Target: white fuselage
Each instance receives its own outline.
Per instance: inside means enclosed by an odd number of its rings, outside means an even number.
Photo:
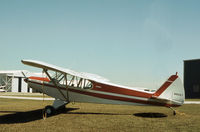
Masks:
[[[117,90],[116,91],[112,90],[112,92],[108,91],[102,91],[101,88],[104,87],[104,84],[97,84],[93,81],[93,88],[89,89],[85,89],[77,87],[70,86],[66,87],[66,85],[63,85],[59,84],[55,86],[52,82],[48,82],[37,80],[28,79],[27,82],[31,88],[32,88],[42,93],[44,93],[56,99],[58,99],[69,102],[83,102],[92,103],[111,104],[134,105],[155,105],[159,106],[174,105],[173,102],[168,102],[168,104],[157,101],[155,99],[149,98],[152,96],[152,92],[144,92],[127,89],[121,88],[113,88]],[[119,94],[119,89],[121,90]],[[107,86],[105,85],[105,87],[109,87]]]

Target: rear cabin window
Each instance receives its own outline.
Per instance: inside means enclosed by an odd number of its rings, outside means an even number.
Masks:
[[[67,83],[67,85],[75,88],[78,87],[76,88],[87,89],[91,89],[93,86],[92,82],[89,80],[75,76],[73,76],[69,74],[65,74],[58,72],[51,73],[53,72],[51,71],[49,71],[50,74],[53,82],[59,85],[63,85],[61,86],[65,85],[66,87],[66,81]],[[67,81],[66,80],[67,78]]]
[[[83,85],[83,89],[90,89],[94,86],[93,85],[90,81],[87,80],[87,83],[84,87]]]

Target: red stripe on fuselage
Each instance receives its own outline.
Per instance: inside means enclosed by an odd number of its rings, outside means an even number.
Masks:
[[[147,98],[151,98],[153,94],[142,92],[134,90],[124,88],[116,87],[118,86],[113,86],[105,84],[94,82],[92,82],[94,86],[93,86],[92,90],[106,92],[119,94],[124,95],[133,96]]]
[[[174,107],[179,105],[168,104],[159,102],[155,102],[147,100],[148,101],[143,100],[135,99],[124,97],[115,96],[111,95],[107,95],[98,93],[94,93],[86,91],[77,90],[75,89],[69,88],[68,90],[72,92],[73,92],[86,95],[100,98],[105,99],[114,100],[128,102],[137,103],[151,105],[161,106],[165,106],[170,107],[168,106],[172,106]],[[66,88],[53,86],[53,85],[46,84],[42,84],[38,82],[28,81],[29,82],[41,85],[47,86],[58,89],[66,90]]]
[[[78,90],[74,89],[69,89],[69,91],[77,93],[86,95],[100,98],[105,99],[120,101],[135,103],[142,104],[150,105],[163,106],[167,106],[167,107],[171,106],[175,106],[177,105],[163,103],[159,102],[155,102],[147,100],[131,99],[133,98],[122,97],[110,95],[101,94],[97,93],[94,93],[83,91]]]
[[[51,81],[47,78],[43,77],[38,77],[32,76],[30,77],[29,78],[29,79],[42,81],[49,82]]]

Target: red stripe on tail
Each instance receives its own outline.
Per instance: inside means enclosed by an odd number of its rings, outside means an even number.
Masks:
[[[170,77],[169,78],[157,91],[153,94],[153,97],[157,97],[160,96],[171,84],[179,77],[177,75],[173,75]]]

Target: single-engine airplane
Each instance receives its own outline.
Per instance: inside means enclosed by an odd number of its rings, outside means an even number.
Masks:
[[[50,115],[60,108],[62,108],[66,105],[71,102],[82,102],[93,103],[112,104],[135,105],[143,105],[164,106],[172,109],[175,116],[176,112],[172,107],[176,107],[181,106],[184,102],[185,98],[185,94],[183,85],[181,80],[177,74],[170,76],[159,89],[155,91],[147,89],[133,88],[128,87],[115,84],[111,83],[106,79],[97,75],[88,73],[80,72],[76,72],[69,69],[66,69],[56,66],[42,62],[33,60],[22,60],[22,63],[28,65],[39,68],[43,69],[43,71],[47,77],[39,77],[31,76],[25,79],[25,80],[31,88],[55,98],[52,106],[45,106],[45,114]]]

